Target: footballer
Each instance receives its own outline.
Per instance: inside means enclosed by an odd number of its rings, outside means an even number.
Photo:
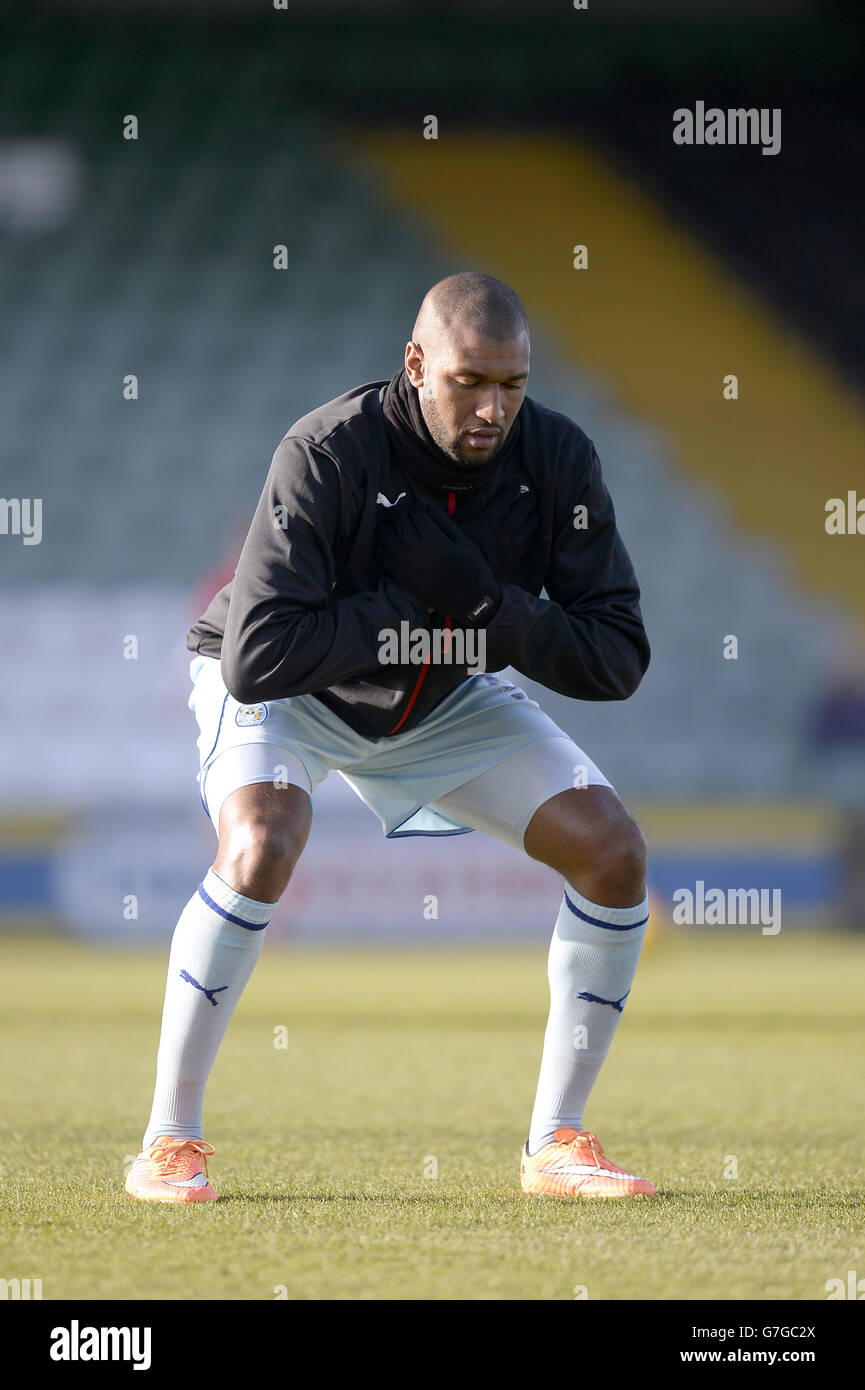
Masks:
[[[401,369],[391,380],[358,386],[296,421],[277,448],[233,578],[190,630],[192,707],[200,729],[200,797],[219,838],[215,860],[179,917],[171,944],[152,1112],[125,1190],[142,1201],[215,1202],[202,1119],[204,1088],[235,1007],[261,953],[265,930],[309,837],[315,788],[335,769],[380,820],[386,836],[482,832],[551,867],[565,882],[549,953],[550,1006],[535,1101],[521,1158],[523,1192],[572,1199],[652,1196],[653,1183],[615,1165],[583,1122],[584,1110],[629,996],[648,919],[645,838],[600,768],[522,690],[493,673],[508,668],[575,700],[624,700],[635,691],[650,661],[635,574],[620,536],[594,444],[575,423],[527,396],[531,341],[524,309],[513,289],[484,273],[462,272],[433,285],[422,302]],[[445,633],[425,660],[382,661],[383,635],[403,632]],[[449,642],[471,634],[485,655],[482,669],[442,657]]]

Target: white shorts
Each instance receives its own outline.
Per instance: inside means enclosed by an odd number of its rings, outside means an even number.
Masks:
[[[409,732],[379,739],[360,736],[311,694],[247,706],[234,701],[222,682],[218,660],[197,656],[189,666],[194,688],[189,703],[199,723],[200,793],[202,804],[218,833],[220,808],[227,796],[242,786],[258,782],[298,785],[311,796],[330,770],[336,770],[378,817],[388,839],[417,834],[455,834],[478,830],[522,850],[525,831],[536,810],[549,798],[576,785],[611,785],[590,758],[523,691],[500,676],[487,673],[470,677]]]

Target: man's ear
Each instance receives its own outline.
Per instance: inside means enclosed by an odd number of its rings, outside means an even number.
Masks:
[[[424,355],[421,346],[412,340],[406,344],[405,355],[405,368],[409,381],[416,389],[421,390],[423,386],[424,374]]]

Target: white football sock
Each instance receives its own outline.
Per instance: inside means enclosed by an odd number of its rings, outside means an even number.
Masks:
[[[202,1117],[204,1088],[235,1006],[260,956],[267,924],[277,904],[257,902],[234,891],[210,869],[180,916],[172,940],[157,1062],[157,1075],[153,1106],[142,1147],[147,1148],[160,1133],[182,1138],[203,1138]]]
[[[594,905],[566,882],[563,901],[552,937],[548,962],[551,1005],[529,1138],[530,1154],[553,1140],[556,1129],[567,1127],[582,1130],[584,1106],[612,1042],[636,970],[648,918],[648,896],[636,907],[621,909]]]

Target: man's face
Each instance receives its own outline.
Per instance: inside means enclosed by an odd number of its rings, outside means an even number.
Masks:
[[[406,350],[406,371],[412,385],[418,389],[423,417],[435,444],[450,458],[466,467],[484,464],[500,450],[525,397],[529,368],[530,347],[527,335],[504,341],[484,339],[461,334],[425,352],[417,343],[408,343]]]

